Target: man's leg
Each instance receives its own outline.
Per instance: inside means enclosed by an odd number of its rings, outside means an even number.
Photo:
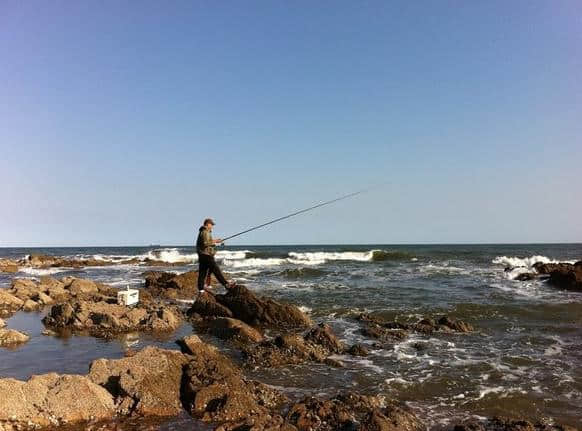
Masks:
[[[210,266],[208,260],[208,256],[200,254],[199,257],[199,268],[197,284],[199,292],[204,290],[205,280],[210,270]]]
[[[228,283],[220,269],[214,258],[215,257],[211,257],[210,268],[211,273],[215,275],[216,279],[224,286],[227,287]]]

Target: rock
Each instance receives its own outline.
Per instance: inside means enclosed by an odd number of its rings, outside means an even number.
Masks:
[[[216,300],[231,311],[233,317],[253,326],[264,326],[307,327],[312,325],[311,319],[296,306],[288,304],[281,304],[269,298],[259,298],[245,287],[238,285],[228,290],[225,295],[216,295]]]
[[[54,303],[55,301],[48,295],[42,292],[39,292],[38,294],[38,298],[37,300],[40,305],[49,305]]]
[[[95,336],[106,337],[115,334],[134,331],[157,332],[167,332],[176,330],[181,322],[180,311],[176,308],[165,306],[137,307],[133,308],[120,305],[101,302],[76,301],[72,303],[59,304],[52,307],[43,322],[48,328],[67,328],[77,331],[86,331]]]
[[[268,414],[266,415],[258,415],[252,416],[241,421],[230,422],[225,424],[221,424],[215,431],[243,431],[247,430],[252,431],[297,431],[297,428],[285,421],[283,417],[277,414],[273,415]]]
[[[182,410],[182,405],[180,399],[180,391],[182,379],[182,369],[188,363],[188,358],[180,352],[161,349],[149,346],[142,350],[131,357],[113,360],[101,359],[92,362],[88,376],[91,381],[106,388],[113,396],[117,412],[121,414],[165,416],[178,415]]]
[[[567,263],[549,264],[544,264],[536,263],[533,267],[541,274],[549,274],[548,283],[557,287],[568,290],[582,291],[582,261],[579,261],[574,264]]]
[[[75,375],[60,375],[52,373],[39,376],[33,376],[26,382],[9,378],[0,379],[0,429],[6,430],[45,427],[55,428],[61,425],[94,420],[103,420],[112,418],[115,412],[113,400],[108,391],[83,376]]]
[[[18,271],[19,270],[18,263],[18,262],[12,259],[0,259],[0,272],[10,273],[14,273]]]
[[[519,419],[512,419],[495,417],[491,419],[481,420],[472,419],[464,422],[464,423],[455,425],[451,430],[456,431],[576,431],[574,427],[559,425],[561,424],[534,423],[527,420]]]
[[[442,327],[446,327],[455,332],[459,332],[464,333],[473,332],[474,330],[473,326],[463,321],[459,320],[453,319],[447,316],[442,316],[438,321],[438,325],[437,329],[442,331]]]
[[[4,320],[0,318],[0,329],[4,328],[6,325],[5,321]]]
[[[205,345],[200,338],[196,335],[189,335],[191,336],[183,337],[175,342],[181,347],[181,351],[186,354],[193,355],[197,350],[201,348],[201,345]]]
[[[268,415],[271,409],[277,406],[287,399],[277,391],[265,385],[245,379],[240,372],[228,358],[214,349],[201,342],[190,343],[191,351],[191,359],[185,368],[182,391],[184,405],[191,414],[206,421],[230,422],[244,420],[251,417]]]
[[[291,364],[300,364],[309,361],[321,363],[325,363],[332,366],[344,366],[341,362],[329,358],[330,355],[337,352],[328,349],[327,344],[327,338],[320,339],[316,336],[308,340],[299,334],[289,334],[279,335],[275,339],[266,341],[256,345],[246,346],[242,349],[243,356],[247,364],[252,365],[259,365],[265,367],[276,367]],[[325,344],[316,344],[316,341],[321,341]]]
[[[198,295],[197,281],[198,275],[198,271],[191,271],[177,275],[171,272],[153,271],[144,272],[145,278],[145,288],[155,297],[164,297],[174,299],[179,298],[183,299],[186,298],[190,299]]]
[[[537,274],[533,273],[520,273],[522,274],[518,274],[514,279],[514,280],[521,281],[528,281],[533,280],[537,278]]]
[[[369,355],[369,352],[367,348],[360,344],[355,344],[350,347],[348,351],[347,351],[350,355],[355,356],[365,357]]]
[[[187,312],[187,315],[191,317],[195,316],[208,317],[232,317],[232,312],[226,307],[218,303],[214,295],[209,293],[205,293],[198,296],[196,300]]]
[[[245,342],[252,342],[257,343],[263,341],[263,337],[260,332],[239,320],[225,317],[218,317],[209,321],[209,332],[217,337],[230,340],[232,339]]]
[[[322,346],[332,353],[342,354],[346,349],[345,345],[339,340],[335,334],[334,335],[331,328],[329,325],[321,323],[317,326],[313,327],[305,336],[305,340]]]
[[[382,409],[382,402],[380,398],[371,396],[365,396],[354,393],[346,393],[327,400],[319,400],[312,397],[308,397],[292,406],[286,416],[287,421],[296,426],[301,431],[316,430],[320,431],[351,430],[424,431],[426,428],[414,414],[403,407],[391,402],[386,408]]]
[[[22,307],[22,310],[27,312],[36,311],[40,309],[40,305],[36,302],[32,300],[29,299],[25,301]]]
[[[89,294],[98,293],[99,289],[96,283],[90,280],[73,278],[69,278],[67,279],[63,279],[63,281],[67,280],[66,285],[67,288],[72,295],[77,296],[81,294]]]
[[[31,338],[27,334],[11,329],[6,329],[2,328],[0,331],[0,347],[10,347],[19,345],[27,342]]]
[[[0,288],[0,311],[5,312],[12,312],[17,311],[24,305],[24,301],[11,294],[7,289]]]

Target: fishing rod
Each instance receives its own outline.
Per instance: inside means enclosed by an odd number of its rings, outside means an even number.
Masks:
[[[244,234],[275,223],[295,216],[315,209],[324,206],[358,195],[367,192],[373,188],[368,188],[347,194],[331,200],[317,204],[308,208],[303,209],[292,213],[285,216],[281,217],[275,219],[251,228],[245,230],[230,236],[223,239],[221,243],[223,243],[228,240]]]

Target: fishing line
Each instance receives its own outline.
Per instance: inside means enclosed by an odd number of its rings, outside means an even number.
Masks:
[[[367,192],[378,186],[375,186],[344,195],[334,199],[317,204],[312,206],[275,219],[262,224],[258,225],[222,239],[223,244],[227,240],[231,239],[244,234],[275,223],[298,215],[342,200]]]

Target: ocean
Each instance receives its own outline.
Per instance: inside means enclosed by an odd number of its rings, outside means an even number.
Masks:
[[[582,244],[529,244],[525,245],[417,245],[241,246],[221,248],[216,256],[227,275],[260,294],[296,304],[316,321],[330,324],[338,336],[348,344],[361,343],[371,349],[370,357],[337,356],[346,366],[338,369],[312,364],[275,369],[255,369],[245,371],[252,377],[286,391],[292,397],[333,394],[345,388],[371,394],[379,393],[407,403],[435,430],[470,416],[489,417],[496,415],[553,420],[582,428],[582,293],[560,290],[540,280],[516,281],[517,274],[530,271],[535,262],[574,262],[582,259]],[[61,338],[42,335],[41,314],[19,312],[7,320],[9,327],[30,332],[31,341],[13,350],[0,349],[0,377],[27,378],[31,375],[54,371],[60,373],[86,373],[91,360],[102,357],[121,357],[128,347],[138,349],[151,344],[172,348],[176,339],[193,331],[187,323],[175,333],[162,338],[140,334],[128,334],[112,341],[80,336]],[[113,262],[133,257],[153,258],[179,264],[173,267],[156,268],[137,265],[108,265],[103,267],[30,269],[14,274],[0,274],[0,287],[8,287],[13,277],[72,276],[97,280],[119,288],[143,286],[142,272],[151,269],[182,272],[197,268],[194,247],[160,247],[0,248],[0,257],[19,258],[31,253],[75,257],[91,257]],[[437,317],[445,314],[472,324],[476,331],[469,334],[414,335],[401,342],[381,348],[359,333],[360,325],[355,317],[361,313],[370,313],[404,322],[415,322],[426,316]],[[192,419],[182,417],[167,421],[166,429],[190,429]],[[222,349],[236,356],[231,345],[212,339]]]

